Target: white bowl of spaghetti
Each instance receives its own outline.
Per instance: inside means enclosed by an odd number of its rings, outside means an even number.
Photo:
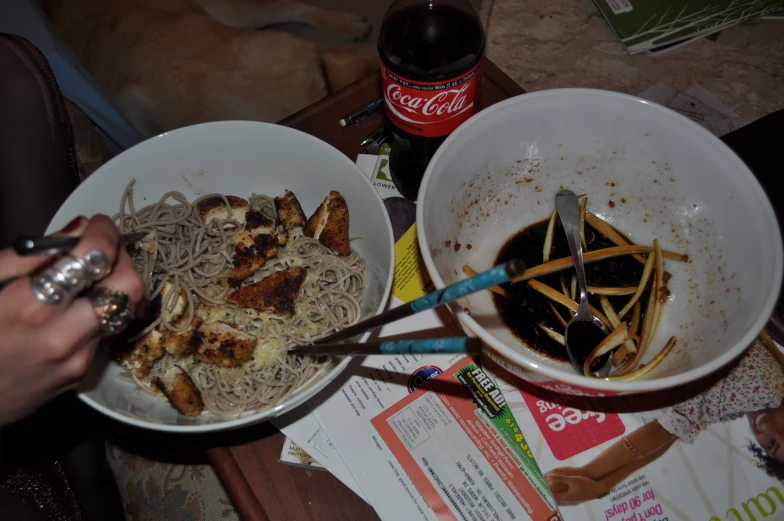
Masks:
[[[205,432],[231,429],[271,419],[301,404],[328,385],[347,366],[349,359],[292,356],[286,353],[293,345],[312,341],[383,310],[389,297],[394,264],[393,232],[384,204],[367,177],[351,160],[325,142],[287,127],[254,122],[230,121],[190,126],[152,138],[111,159],[74,191],[50,223],[49,230],[58,229],[76,215],[104,214],[114,216],[122,232],[143,231],[149,234],[133,254],[139,271],[143,274],[153,312],[147,323],[109,349],[101,349],[79,392],[80,398],[102,413],[135,426],[171,432]],[[175,400],[166,387],[180,374],[186,375],[202,401],[195,412]],[[347,208],[349,222],[340,222],[343,243],[329,241],[327,216]],[[297,198],[303,219],[285,220],[282,204],[288,192]],[[284,286],[269,287],[277,280],[294,285],[289,302],[263,295],[264,288],[273,293]],[[146,351],[160,351],[160,356],[142,360],[132,346],[145,342]],[[331,211],[321,222],[316,214],[322,207]],[[252,251],[252,260],[240,260],[240,254]],[[241,249],[246,238],[251,249]]]

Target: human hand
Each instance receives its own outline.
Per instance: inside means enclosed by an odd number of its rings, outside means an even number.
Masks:
[[[53,305],[37,299],[31,284],[31,276],[58,260],[56,256],[20,256],[10,249],[0,251],[0,284],[7,283],[0,292],[0,426],[16,421],[32,413],[50,399],[77,386],[89,367],[100,338],[99,322],[92,302],[84,294],[74,295],[66,290],[61,300]],[[121,245],[120,235],[112,221],[106,216],[99,215],[89,219],[82,217],[75,220],[59,234],[81,236],[80,243],[69,253],[82,260],[91,252],[103,252],[112,268],[111,272],[95,284],[96,288],[124,293],[128,296],[128,305],[131,311],[144,295],[144,285],[130,256]]]
[[[552,492],[556,502],[560,505],[573,505],[597,498],[607,493],[609,489],[604,484],[601,480],[596,480],[578,473],[584,469],[578,468],[571,469],[563,468],[557,470],[561,472],[550,471],[545,475],[545,479]]]

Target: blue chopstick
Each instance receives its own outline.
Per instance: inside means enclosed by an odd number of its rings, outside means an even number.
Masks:
[[[374,329],[412,315],[453,301],[479,291],[509,282],[514,278],[525,271],[525,264],[519,259],[513,259],[474,276],[460,281],[445,288],[433,292],[411,302],[369,318],[317,341],[316,344],[328,344],[347,339],[366,331]]]

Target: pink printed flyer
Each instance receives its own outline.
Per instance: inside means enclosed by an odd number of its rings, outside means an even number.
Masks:
[[[489,367],[522,431],[556,501],[564,521],[755,521],[784,519],[784,372],[780,350],[771,342],[766,345],[758,339],[736,363],[685,389],[644,395],[603,397],[572,396],[541,389],[521,380],[493,364]]]

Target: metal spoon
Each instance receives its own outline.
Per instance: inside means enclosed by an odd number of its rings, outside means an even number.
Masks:
[[[567,325],[564,337],[567,353],[572,364],[579,373],[583,375],[583,366],[586,358],[602,339],[608,335],[609,331],[605,326],[590,310],[584,266],[579,221],[579,205],[575,193],[569,190],[560,190],[555,197],[555,205],[563,226],[574,262],[580,298],[578,311]],[[600,365],[592,374],[602,377],[607,375],[611,369],[611,357],[609,353],[600,358],[592,365]]]

